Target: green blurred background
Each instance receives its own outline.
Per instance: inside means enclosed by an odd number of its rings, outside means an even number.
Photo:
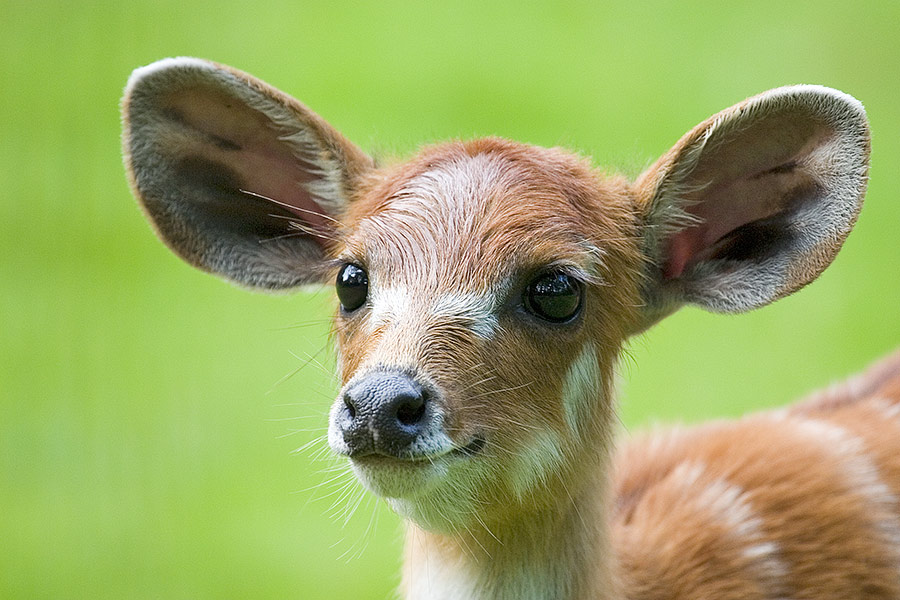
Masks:
[[[326,334],[332,291],[272,297],[249,294],[183,265],[155,239],[130,196],[121,167],[117,102],[131,69],[165,56],[195,55],[238,66],[297,96],[370,152],[404,155],[424,141],[494,134],[543,145],[565,145],[634,175],[704,117],[761,90],[789,83],[820,83],[846,90],[867,104],[874,134],[870,192],[855,233],[822,279],[799,294],[753,314],[728,318],[686,309],[634,343],[622,368],[623,418],[629,429],[660,421],[691,421],[777,405],[853,371],[900,345],[900,201],[900,2],[559,2],[217,2],[92,3],[1,0],[0,10],[0,598],[224,598],[383,599],[392,597],[399,573],[401,525],[380,503],[348,486],[320,441],[335,383],[328,373],[334,361]],[[360,507],[344,524],[345,505]],[[312,355],[316,360],[288,379]]]

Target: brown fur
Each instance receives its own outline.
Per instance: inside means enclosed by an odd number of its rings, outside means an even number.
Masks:
[[[399,372],[425,390],[434,413],[426,441],[436,451],[412,457],[382,452],[351,457],[359,477],[410,521],[403,587],[408,598],[435,600],[641,600],[795,598],[841,600],[900,597],[900,460],[895,441],[900,425],[900,354],[860,377],[786,410],[647,436],[613,452],[615,364],[627,339],[687,302],[718,311],[749,310],[791,293],[816,277],[838,251],[862,204],[868,163],[868,128],[860,103],[832,89],[802,86],[772,90],[723,111],[694,128],[635,183],[601,173],[571,153],[492,138],[435,145],[403,163],[381,168],[304,105],[244,73],[197,59],[172,59],[135,71],[123,102],[126,162],[134,190],[164,241],[191,263],[251,287],[276,288],[333,279],[348,262],[368,273],[365,303],[335,314],[344,390],[374,373]],[[526,305],[527,286],[546,272],[563,273],[583,288],[579,313],[562,323],[542,318]],[[343,390],[335,402],[335,416],[350,402]],[[343,452],[334,415],[332,447]]]
[[[638,293],[636,278],[642,260],[635,248],[636,226],[632,218],[632,201],[623,179],[600,180],[585,162],[559,150],[528,147],[495,138],[466,143],[451,143],[426,150],[416,159],[389,169],[353,204],[345,222],[349,233],[339,255],[369,267],[372,280],[388,272],[392,284],[416,289],[416,302],[425,305],[439,293],[485,291],[496,287],[513,272],[531,273],[549,262],[574,261],[605,284],[591,289],[588,301],[598,308],[580,331],[549,333],[541,328],[517,328],[512,311],[501,310],[498,336],[488,343],[478,340],[463,324],[429,318],[427,310],[412,310],[402,323],[371,331],[359,325],[360,314],[337,318],[338,343],[341,348],[344,379],[379,362],[407,366],[430,377],[446,398],[450,432],[462,440],[477,426],[514,441],[528,436],[531,428],[540,423],[559,431],[565,430],[561,407],[544,399],[560,396],[560,380],[537,378],[533,374],[546,371],[562,373],[588,338],[599,344],[604,380],[613,380],[613,360],[637,317]],[[504,168],[506,180],[492,189],[480,218],[465,222],[471,229],[457,230],[443,220],[416,220],[408,225],[396,217],[404,212],[404,186],[423,174],[485,155]],[[511,510],[508,488],[486,489],[481,519],[490,523],[494,509]],[[585,262],[584,244],[607,239],[603,261]],[[553,502],[560,492],[548,489],[540,496],[529,496],[528,503]],[[518,424],[509,422],[508,403],[515,397]],[[609,417],[597,420],[598,436],[608,431]],[[573,439],[567,453],[575,455],[582,440]],[[509,400],[495,390],[514,388]],[[473,404],[470,398],[486,397],[491,400]],[[482,240],[478,245],[464,243],[465,239]],[[567,477],[559,476],[557,485],[564,485]]]
[[[900,594],[897,539],[894,531],[900,518],[894,499],[885,494],[875,497],[853,485],[855,470],[868,459],[874,463],[873,480],[888,486],[887,493],[900,494],[900,463],[895,450],[900,421],[887,419],[866,400],[823,412],[791,411],[786,417],[763,414],[732,422],[711,424],[684,431],[663,433],[630,444],[617,458],[617,504],[612,527],[627,598],[897,598]],[[759,532],[740,534],[717,519],[707,502],[696,505],[697,495],[703,486],[715,481],[737,486],[759,523]],[[859,455],[835,445],[835,440],[815,437],[819,422],[859,441]],[[689,492],[677,476],[683,465],[702,465],[702,476]],[[744,551],[763,542],[764,558],[774,558],[784,569],[784,574],[773,573],[771,565],[743,555]],[[816,419],[808,432],[799,424]]]

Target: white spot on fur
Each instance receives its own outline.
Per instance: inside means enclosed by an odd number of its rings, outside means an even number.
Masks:
[[[810,438],[815,440],[829,453],[838,458],[843,468],[843,475],[849,492],[859,496],[868,506],[867,514],[873,527],[880,533],[882,543],[887,551],[894,551],[900,569],[900,526],[897,522],[898,499],[884,482],[878,468],[868,455],[865,445],[861,439],[851,434],[840,426],[822,420],[798,418],[789,418],[785,420],[795,424],[797,428]]]
[[[724,526],[732,537],[743,546],[739,554],[751,564],[756,575],[768,588],[770,592],[780,592],[789,571],[782,559],[780,546],[774,541],[766,538],[762,520],[753,507],[746,492],[740,487],[722,478],[713,478],[702,481],[706,468],[701,464],[691,462],[678,465],[673,472],[673,476],[685,489],[697,507],[709,514],[711,520]]]
[[[491,154],[479,154],[474,156],[460,156],[443,161],[404,184],[403,189],[392,196],[389,209],[384,212],[367,217],[366,222],[371,222],[387,235],[397,234],[390,247],[383,249],[385,263],[395,257],[398,245],[403,247],[407,260],[404,268],[417,273],[423,281],[436,274],[448,274],[457,264],[447,261],[457,250],[470,246],[475,231],[484,221],[485,212],[491,206],[490,198],[500,190],[511,190],[521,186],[501,157]]]
[[[371,297],[371,314],[369,324],[372,330],[380,326],[384,326],[403,318],[412,310],[412,299],[408,290],[404,287],[380,286],[372,286]]]
[[[498,325],[495,309],[495,300],[493,295],[489,294],[450,292],[442,294],[433,299],[427,298],[418,299],[405,286],[390,286],[382,287],[374,286],[371,298],[371,315],[369,323],[371,329],[409,319],[410,314],[414,311],[417,315],[440,319],[448,319],[464,322],[468,328],[481,338],[490,339],[494,334]]]
[[[896,420],[900,415],[900,404],[896,403],[884,398],[875,397],[869,399],[868,403],[875,407],[887,420]]]
[[[600,389],[600,375],[596,347],[593,342],[586,342],[579,354],[570,365],[565,377],[562,392],[562,400],[566,422],[569,428],[575,435],[579,435],[583,424],[592,418],[592,406],[599,401]]]
[[[215,70],[208,62],[192,57],[176,57],[161,59],[145,66],[135,69],[130,76],[126,85],[126,94],[135,86],[137,82],[157,72],[175,68],[194,68],[198,70],[204,70],[212,72]]]
[[[403,516],[410,517],[407,507],[415,502],[409,499],[428,493],[434,486],[447,479],[448,463],[440,459],[413,464],[391,463],[380,464],[360,461],[352,461],[351,465],[354,473],[363,486],[376,495],[388,500],[395,509]]]
[[[521,552],[521,548],[509,548],[510,552],[500,556],[483,555],[483,549],[476,546],[462,552],[455,552],[418,538],[419,532],[414,532],[408,539],[408,548],[416,549],[415,569],[407,571],[404,581],[405,593],[404,597],[413,600],[555,600],[571,597],[571,588],[565,581],[571,579],[571,573],[555,562],[557,557],[530,562],[536,556]]]
[[[465,320],[473,332],[480,337],[486,339],[492,338],[496,331],[498,324],[495,312],[495,297],[490,294],[466,293],[445,293],[438,297],[431,309],[436,318],[461,319]]]
[[[542,430],[534,433],[529,441],[517,449],[517,457],[509,478],[514,493],[518,499],[522,500],[565,461],[562,449],[561,441],[558,434],[549,430]]]
[[[494,189],[508,187],[506,183],[508,175],[502,159],[490,154],[479,154],[441,163],[440,168],[434,168],[423,173],[404,186],[404,194],[410,198],[409,207],[404,203],[404,209],[415,212],[417,208],[423,218],[430,218],[432,207],[439,206],[446,217],[462,229],[472,221],[471,211],[483,202],[483,198]],[[426,212],[422,210],[426,206],[430,206]],[[428,204],[423,204],[420,199],[426,200]]]
[[[406,579],[406,597],[410,600],[471,600],[480,596],[475,587],[476,578],[461,558],[454,560],[448,560],[446,556],[429,556],[431,552],[439,553],[434,547],[424,543],[417,547],[427,555],[419,559],[418,564],[420,568],[411,576]],[[417,543],[414,538],[410,543]]]

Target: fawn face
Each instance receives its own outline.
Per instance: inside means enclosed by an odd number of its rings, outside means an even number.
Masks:
[[[341,305],[335,318],[343,384],[330,414],[329,444],[348,458],[362,482],[428,530],[450,531],[523,513],[520,507],[570,501],[569,485],[604,456],[614,427],[609,394],[614,362],[624,340],[687,303],[720,312],[743,311],[765,305],[808,284],[831,262],[853,225],[865,191],[869,146],[866,116],[859,102],[837,91],[815,86],[782,87],[746,100],[700,123],[633,183],[601,176],[571,154],[493,139],[439,145],[396,167],[382,168],[301,103],[245,73],[195,58],[167,59],[134,71],[123,100],[124,149],[131,186],[161,238],[189,263],[246,286],[270,290],[312,283],[335,284]]]
[[[527,497],[533,502],[537,483],[553,480],[610,412],[603,384],[638,300],[634,274],[639,267],[634,224],[627,216],[632,199],[620,180],[603,181],[577,159],[561,152],[490,140],[474,143],[439,146],[377,181],[353,207],[338,255],[337,293],[341,302],[336,326],[344,385],[331,411],[329,442],[335,451],[350,457],[355,473],[370,490],[389,499],[396,510],[436,530],[470,525],[473,519],[503,518],[491,513]]]

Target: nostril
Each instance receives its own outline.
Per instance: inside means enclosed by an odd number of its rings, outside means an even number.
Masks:
[[[339,397],[334,423],[340,432],[349,449],[351,454],[372,451],[391,456],[404,457],[410,450],[410,446],[422,436],[426,435],[432,422],[431,395],[427,389],[410,375],[402,372],[385,370],[372,372],[351,382]]]
[[[351,398],[349,394],[344,394],[343,401],[350,419],[354,419],[356,416],[356,409]]]
[[[398,421],[405,426],[412,426],[421,422],[424,416],[426,407],[425,398],[421,393],[415,395],[403,396],[398,403],[396,416]]]

